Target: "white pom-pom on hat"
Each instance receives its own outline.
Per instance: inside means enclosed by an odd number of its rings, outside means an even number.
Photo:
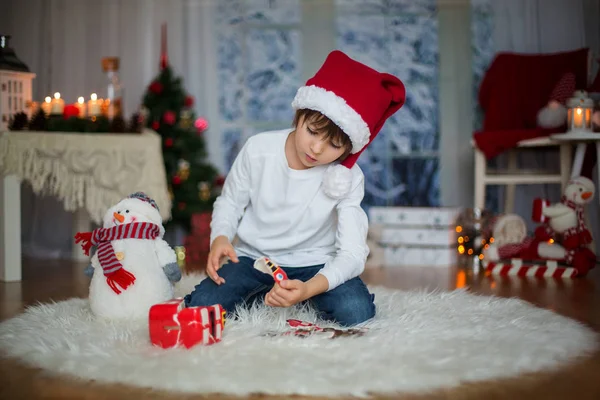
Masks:
[[[352,173],[350,169],[340,164],[330,165],[327,169],[322,183],[322,187],[325,193],[330,197],[336,199],[341,199],[350,191],[352,183]]]

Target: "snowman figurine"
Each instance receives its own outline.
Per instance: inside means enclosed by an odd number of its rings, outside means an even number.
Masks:
[[[164,230],[158,207],[152,199],[142,192],[136,192],[110,208],[103,217],[103,227],[90,232],[76,233],[76,243],[80,243],[87,256],[92,246],[97,248],[90,261],[93,269],[89,292],[91,311],[98,316],[113,319],[136,319],[147,318],[151,306],[173,298],[173,282],[180,280],[181,276],[174,251],[163,238]]]
[[[540,240],[547,240],[552,239],[556,240],[560,236],[560,243],[567,249],[575,249],[589,244],[593,241],[591,234],[585,225],[584,210],[585,205],[591,202],[594,197],[595,189],[594,183],[590,179],[580,176],[571,179],[567,184],[560,202],[550,205],[543,205],[541,212],[542,216],[539,221],[545,223],[536,229],[535,234],[536,238]]]

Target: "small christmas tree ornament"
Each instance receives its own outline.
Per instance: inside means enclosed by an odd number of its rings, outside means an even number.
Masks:
[[[196,127],[198,133],[201,133],[208,129],[208,121],[204,118],[201,117],[195,120],[194,126]]]
[[[165,124],[170,125],[174,125],[176,121],[176,115],[173,111],[169,110],[168,110],[164,113],[163,118],[163,120]]]
[[[177,175],[181,178],[182,181],[186,181],[188,178],[190,174],[190,163],[184,159],[180,159],[178,162],[178,171]]]
[[[191,128],[193,124],[193,121],[191,117],[191,112],[188,110],[183,110],[180,115],[179,123],[179,127],[186,130]]]
[[[208,182],[201,182],[198,184],[199,194],[199,198],[203,201],[207,201],[210,199],[211,195],[211,191]]]

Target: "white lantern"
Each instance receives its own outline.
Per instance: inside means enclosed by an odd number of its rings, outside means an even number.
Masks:
[[[24,63],[17,58],[14,50],[10,48],[8,43],[10,36],[6,36],[0,35],[0,131],[4,131],[8,129],[8,124],[12,116],[18,112],[25,112],[30,118],[32,113],[32,81],[35,76]]]
[[[592,132],[592,117],[594,105],[594,101],[590,98],[588,96],[587,92],[583,91],[576,91],[573,97],[567,100],[568,116],[568,131],[573,132]]]

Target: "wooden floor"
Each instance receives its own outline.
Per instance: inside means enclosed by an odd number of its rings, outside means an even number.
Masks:
[[[541,307],[545,307],[577,320],[600,332],[600,268],[592,271],[588,277],[571,281],[543,280],[499,279],[471,273],[459,268],[437,268],[424,268],[367,269],[362,276],[367,283],[405,290],[418,289],[429,289],[452,290],[458,288],[467,288],[474,293],[507,297],[519,297]],[[395,395],[391,396],[375,396],[375,398],[434,399],[600,399],[600,352],[557,371],[528,375],[511,379],[463,385],[455,389],[440,391],[426,395],[416,396]],[[14,360],[0,359],[0,399],[130,399],[134,398],[180,400],[207,398],[223,399],[231,398],[223,395],[201,396],[192,396],[153,391],[119,385],[103,385],[90,382],[76,381],[66,377],[56,376],[22,365]],[[87,297],[89,280],[83,275],[84,264],[61,261],[24,260],[23,281],[18,283],[0,283],[0,320],[9,318],[18,314],[27,306],[40,302],[58,301],[74,297]],[[256,395],[250,398],[263,398],[268,397]]]

